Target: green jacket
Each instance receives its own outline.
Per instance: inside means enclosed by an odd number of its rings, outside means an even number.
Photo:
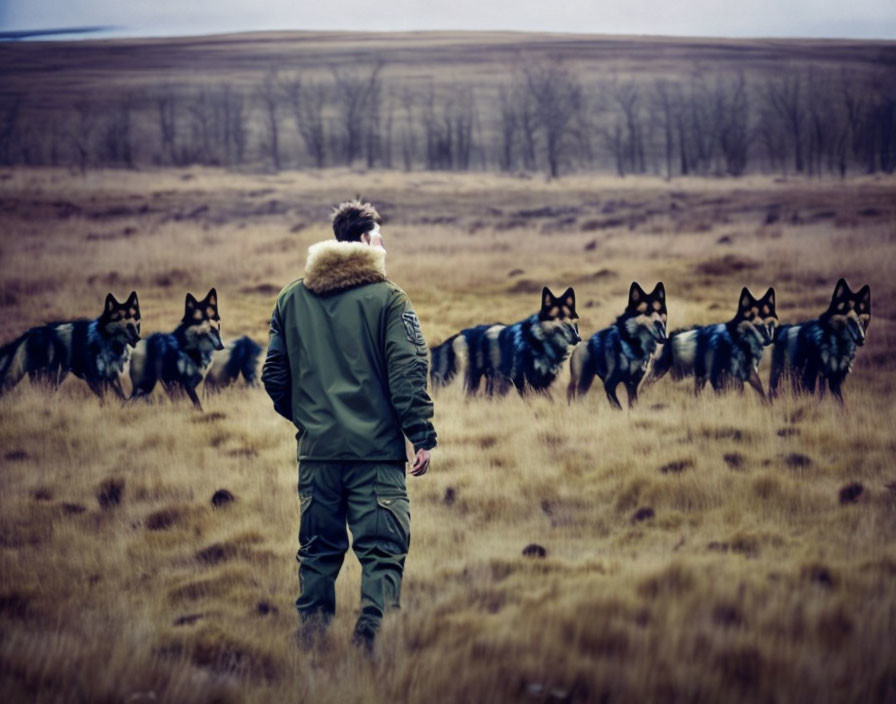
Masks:
[[[311,246],[304,276],[281,290],[271,316],[269,345],[261,379],[276,411],[297,425],[298,460],[404,461],[406,457],[405,435],[416,449],[436,447],[436,433],[430,421],[434,406],[426,390],[427,348],[408,296],[385,276],[385,251],[359,243],[346,243],[333,240]]]

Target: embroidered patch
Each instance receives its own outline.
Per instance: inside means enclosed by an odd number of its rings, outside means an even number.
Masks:
[[[420,325],[419,321],[416,315],[413,311],[407,311],[402,314],[402,321],[405,327],[408,341],[419,346],[425,346],[425,342]]]

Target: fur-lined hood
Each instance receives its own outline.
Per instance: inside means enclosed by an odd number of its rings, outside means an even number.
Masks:
[[[385,265],[386,250],[357,242],[341,242],[333,240],[327,240],[313,245],[309,247],[303,282],[305,287],[314,293],[320,295],[358,286],[387,280]]]

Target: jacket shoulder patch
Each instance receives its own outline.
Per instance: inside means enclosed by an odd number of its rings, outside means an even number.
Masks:
[[[425,342],[420,325],[419,321],[414,311],[405,311],[402,315],[402,321],[405,327],[406,332],[406,336],[409,342],[419,346],[425,346]]]

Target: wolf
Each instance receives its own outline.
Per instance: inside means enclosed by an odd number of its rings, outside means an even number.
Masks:
[[[233,383],[241,374],[249,387],[258,385],[257,372],[258,360],[262,351],[262,347],[248,336],[242,336],[228,344],[223,350],[215,352],[212,357],[212,361],[206,373],[203,387],[206,392],[216,391]]]
[[[216,291],[213,287],[200,302],[190,293],[186,294],[184,314],[179,326],[170,333],[154,333],[137,345],[132,355],[130,367],[130,377],[132,384],[131,400],[150,394],[158,381],[172,398],[180,391],[185,392],[197,409],[203,410],[195,389],[202,380],[211,362],[214,351],[224,349],[220,335],[220,321]]]
[[[571,378],[567,391],[568,402],[585,394],[590,388],[596,375],[603,380],[605,392],[612,406],[621,409],[621,405],[615,390],[621,382],[627,390],[629,407],[633,406],[637,399],[638,389],[647,372],[658,346],[666,341],[667,312],[665,290],[662,282],[657,283],[652,292],[647,294],[636,281],[631,283],[626,309],[611,326],[597,332],[584,344],[578,345],[573,352],[570,361]]]
[[[119,303],[111,293],[107,294],[102,314],[94,320],[81,319],[63,322],[55,322],[29,329],[23,335],[0,348],[0,393],[15,386],[26,373],[33,382],[44,383],[55,389],[60,385],[69,372],[86,382],[89,388],[101,399],[110,387],[123,400],[124,395],[119,377],[127,366],[130,351],[140,340],[140,312],[137,294],[133,290],[124,303]]]
[[[655,382],[671,370],[673,379],[691,375],[695,376],[695,393],[699,393],[708,379],[714,390],[720,391],[729,386],[743,388],[744,382],[750,383],[763,400],[767,400],[758,371],[764,346],[772,344],[778,319],[775,308],[775,291],[770,287],[761,299],[757,300],[745,286],[740,295],[737,313],[731,321],[703,327],[673,331],[654,363],[650,379]]]
[[[561,296],[555,296],[546,286],[542,292],[542,303],[540,311],[525,319],[510,325],[498,323],[477,326],[462,330],[431,350],[431,382],[434,387],[443,386],[448,383],[458,374],[460,367],[464,366],[464,386],[468,394],[476,394],[484,378],[486,395],[505,395],[513,386],[521,395],[529,391],[546,393],[575,344],[580,342],[574,290],[569,287]]]
[[[775,336],[769,385],[771,395],[776,396],[783,376],[789,377],[794,392],[814,393],[817,382],[819,395],[824,396],[826,384],[834,396],[842,403],[842,384],[852,368],[857,346],[864,346],[871,313],[870,286],[866,284],[857,292],[853,292],[843,277],[837,281],[828,309],[816,319],[792,325],[781,326]]]

